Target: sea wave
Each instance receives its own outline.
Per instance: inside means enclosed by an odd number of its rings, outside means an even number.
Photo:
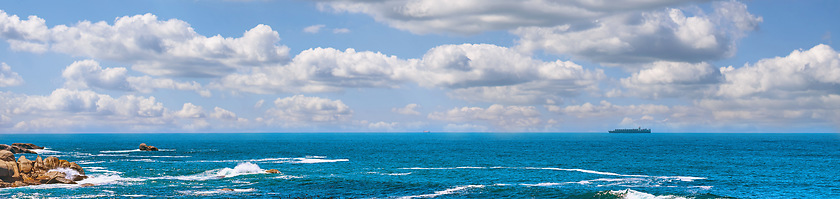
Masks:
[[[431,198],[439,196],[444,195],[454,194],[467,189],[478,188],[483,188],[486,186],[484,185],[467,185],[463,186],[459,186],[452,188],[440,191],[437,191],[431,194],[427,194],[408,196],[399,197],[399,199],[423,198]]]
[[[200,181],[218,179],[233,177],[242,175],[257,174],[262,174],[267,173],[257,165],[250,162],[246,162],[239,164],[233,168],[225,168],[209,170],[202,173],[190,175],[176,176],[168,176],[152,178],[153,179],[170,179],[190,181]]]
[[[351,161],[348,159],[324,159],[327,157],[321,156],[316,156],[320,158],[263,158],[259,159],[237,160],[204,160],[188,161],[188,162],[211,163],[236,162],[254,162],[275,163],[281,163],[302,164],[323,163],[344,162]]]
[[[38,154],[49,154],[62,153],[59,151],[49,150],[49,148],[45,148],[43,149],[29,149],[32,151]]]
[[[192,190],[176,191],[182,194],[188,195],[203,196],[234,193],[247,192],[253,192],[257,190],[253,188],[249,188],[247,189],[233,189],[227,190],[223,189],[205,190]]]
[[[609,197],[613,197],[627,199],[687,199],[687,197],[671,195],[656,195],[635,190],[631,189],[627,189],[623,190],[614,190],[599,192],[594,196]]]

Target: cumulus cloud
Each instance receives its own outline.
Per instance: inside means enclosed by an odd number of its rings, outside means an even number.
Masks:
[[[696,63],[676,62],[669,62],[661,61],[644,65],[645,69],[633,74],[629,77],[621,79],[621,85],[631,91],[628,94],[644,98],[677,97],[703,97],[715,92],[716,86],[724,80],[719,68],[705,62]]]
[[[454,108],[445,112],[433,112],[428,115],[429,119],[453,122],[461,122],[468,123],[478,121],[487,122],[502,130],[515,131],[527,130],[536,128],[543,123],[540,117],[542,115],[532,106],[507,106],[495,104],[487,108],[475,107],[468,107]]]
[[[301,95],[296,95],[291,97],[279,98],[274,101],[275,106],[266,112],[266,117],[268,124],[276,124],[290,126],[306,125],[316,123],[332,123],[346,121],[352,116],[353,111],[340,100],[332,100],[324,98],[314,97],[308,97]]]
[[[9,66],[5,63],[0,63],[0,87],[5,87],[16,86],[21,84],[24,82],[21,76],[17,73],[11,70],[11,67]]]
[[[232,74],[224,77],[213,86],[217,87],[245,92],[260,93],[303,92],[320,92],[339,91],[344,88],[363,87],[392,87],[398,85],[399,81],[393,77],[399,68],[410,64],[409,61],[403,60],[396,57],[367,51],[357,53],[353,48],[342,51],[330,48],[316,48],[303,51],[299,54],[287,65],[253,69],[249,74]]]
[[[805,95],[819,96],[829,94],[839,94],[840,90],[837,89],[840,84],[840,54],[828,45],[820,44],[808,50],[795,50],[785,57],[762,59],[752,65],[747,64],[740,68],[728,67],[722,70],[727,82],[720,86],[717,94],[726,97],[742,97],[757,96],[779,98],[788,98]]]
[[[453,89],[450,95],[456,98],[471,101],[500,102],[520,104],[531,103],[539,103],[547,100],[558,100],[562,97],[574,96],[582,91],[596,89],[597,81],[604,78],[603,70],[586,70],[581,66],[569,61],[561,61],[547,62],[535,59],[508,48],[486,44],[464,44],[462,45],[446,45],[435,47],[425,54],[422,60],[409,71],[404,77],[413,81],[422,86],[431,87],[441,87]]]
[[[77,90],[61,88],[53,91],[48,95],[29,95],[6,92],[0,92],[0,129],[15,131],[37,131],[54,132],[58,129],[69,130],[84,130],[111,129],[107,131],[152,131],[190,129],[218,129],[227,126],[245,127],[247,120],[236,118],[235,113],[219,108],[215,109],[208,119],[203,108],[186,102],[182,109],[177,111],[172,111],[168,109],[154,97],[147,97],[132,95],[124,95],[116,97],[87,90]],[[214,125],[210,126],[211,121]]]
[[[326,27],[325,25],[321,24],[316,24],[318,25],[314,25],[306,27],[303,30],[303,32],[315,34],[320,32],[322,28]]]
[[[614,14],[671,5],[679,5],[693,0],[667,1],[586,1],[582,0],[570,1],[465,1],[419,0],[378,0],[374,1],[358,0],[319,0],[318,6],[320,10],[337,12],[360,13],[369,15],[378,21],[398,29],[405,30],[418,34],[440,33],[472,34],[495,30],[505,30],[528,26],[552,26],[587,21]]]
[[[583,28],[565,24],[552,27],[524,27],[511,31],[520,37],[518,48],[527,51],[543,50],[552,53],[576,57],[603,63],[644,63],[662,60],[684,62],[698,62],[719,59],[732,56],[736,51],[736,42],[748,32],[754,30],[763,19],[755,16],[747,11],[746,5],[733,1],[713,2],[714,13],[705,14],[697,8],[693,15],[687,15],[684,10],[672,8],[663,10],[615,15],[602,18]]]
[[[393,112],[405,115],[421,115],[419,114],[421,113],[416,110],[414,110],[420,106],[417,104],[412,104],[414,103],[410,104],[409,104],[404,107],[398,108],[393,108],[392,111]]]
[[[278,33],[266,25],[259,25],[245,32],[242,37],[234,38],[217,35],[209,37],[197,34],[188,23],[175,19],[159,20],[157,16],[150,14],[118,17],[112,25],[102,21],[98,22],[82,21],[73,25],[58,25],[51,28],[47,27],[44,19],[32,16],[23,21],[16,15],[10,15],[0,10],[0,38],[6,39],[14,50],[37,52],[52,51],[77,56],[116,61],[132,64],[132,69],[152,75],[181,76],[220,76],[248,66],[258,66],[282,64],[288,60],[289,48],[278,44],[280,40]]]
[[[421,86],[452,89],[451,97],[472,101],[483,101],[513,103],[543,102],[547,99],[558,99],[562,97],[574,96],[583,91],[596,89],[597,81],[605,77],[602,70],[586,70],[581,66],[569,61],[561,61],[547,62],[535,59],[508,48],[487,44],[440,45],[430,50],[420,59],[400,59],[396,57],[367,51],[357,52],[352,49],[341,51],[330,48],[319,48],[303,51],[287,65],[271,67],[257,68],[246,74],[231,74],[214,83],[214,87],[246,92],[261,93],[302,92],[323,92],[340,91],[346,88],[373,87],[382,88],[395,88],[405,83],[413,83]]]
[[[150,93],[157,89],[191,90],[196,92],[205,97],[209,97],[211,94],[209,90],[205,89],[197,82],[178,82],[174,80],[166,78],[155,78],[148,76],[130,76],[127,69],[122,67],[108,68],[104,68],[100,66],[99,62],[92,60],[77,61],[66,67],[62,74],[65,80],[65,87],[75,89],[97,88],[101,89],[127,91],[138,91],[144,93]]]

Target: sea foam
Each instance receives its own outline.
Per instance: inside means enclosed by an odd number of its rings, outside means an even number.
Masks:
[[[254,174],[258,174],[265,173],[265,170],[261,169],[258,165],[249,162],[239,164],[233,168],[226,168],[209,170],[202,173],[192,175],[176,176],[168,176],[153,178],[151,179],[171,179],[193,181],[199,181],[217,179],[233,177],[243,175]]]

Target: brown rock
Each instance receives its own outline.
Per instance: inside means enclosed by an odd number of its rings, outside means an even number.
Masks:
[[[95,184],[89,183],[85,183],[83,184],[78,185],[81,187],[90,187],[95,186]]]
[[[26,156],[20,156],[20,158],[18,160],[18,166],[20,170],[21,173],[31,173],[32,170],[34,165],[34,162],[29,160],[24,157]]]
[[[66,160],[59,160],[59,164],[58,164],[59,166],[57,167],[64,168],[69,168],[70,166],[70,162]]]
[[[44,147],[42,147],[29,143],[13,143],[12,146],[16,146],[20,148],[27,149],[44,149]]]
[[[13,152],[6,150],[0,150],[0,161],[15,161],[15,156],[14,158]]]
[[[13,153],[30,153],[34,154],[36,153],[28,149],[17,147],[19,146],[11,146],[3,144],[0,144],[0,150],[5,150],[9,151]]]
[[[83,168],[76,163],[74,162],[70,162],[70,164],[69,168],[70,168],[78,172],[82,175],[86,175]]]
[[[272,174],[280,173],[280,171],[276,169],[270,169],[265,171],[267,172],[265,173],[274,173]]]
[[[49,156],[51,157],[48,157],[43,160],[44,164],[44,165],[43,169],[48,170],[53,169],[59,166],[60,164],[60,160],[57,158],[53,156]]]
[[[145,143],[141,143],[139,146],[139,149],[142,151],[158,151],[158,148],[157,148],[153,146],[146,145]]]

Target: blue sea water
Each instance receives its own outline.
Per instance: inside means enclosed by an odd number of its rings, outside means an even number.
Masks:
[[[18,135],[0,134],[0,143],[24,142],[49,147],[40,151],[40,156],[54,156],[79,163],[90,177],[82,182],[96,184],[91,188],[76,185],[45,185],[0,189],[0,198],[120,198],[143,197],[209,198],[540,198],[840,198],[840,134],[675,134],[663,133],[641,134],[575,133],[262,133],[258,134],[52,134]],[[136,150],[141,142],[163,149],[155,153]],[[264,173],[269,169],[279,169],[280,174]],[[35,154],[27,154],[27,159],[35,159]]]

